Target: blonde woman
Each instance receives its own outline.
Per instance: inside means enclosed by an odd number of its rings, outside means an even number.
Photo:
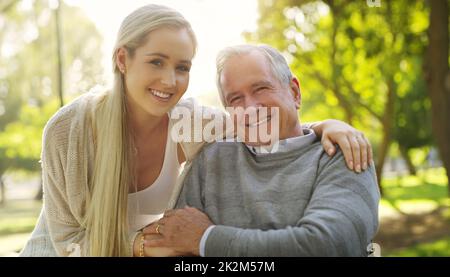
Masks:
[[[49,121],[44,130],[42,150],[42,165],[44,193],[44,206],[36,227],[21,256],[77,255],[86,256],[142,256],[141,237],[136,235],[138,230],[156,220],[168,209],[172,208],[183,177],[195,155],[205,142],[174,142],[168,133],[174,122],[167,114],[176,107],[194,108],[191,100],[180,100],[188,87],[191,62],[196,50],[196,39],[190,25],[181,14],[167,7],[156,5],[148,5],[138,9],[125,18],[120,28],[113,54],[114,85],[111,91],[100,95],[88,93],[58,111]],[[332,120],[315,124],[314,130],[323,137],[324,147],[333,149],[332,143],[337,142],[346,152],[348,165],[358,171],[371,159],[370,146],[362,134],[344,123]],[[186,161],[183,174],[180,165]],[[350,166],[350,160],[356,164]]]

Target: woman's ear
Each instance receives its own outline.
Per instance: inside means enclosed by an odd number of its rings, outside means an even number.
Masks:
[[[120,47],[117,51],[116,58],[116,63],[117,67],[122,74],[125,74],[126,72],[126,66],[127,52],[125,48],[124,47]]]
[[[295,77],[294,76],[291,80],[290,85],[290,89],[292,94],[294,98],[296,108],[299,109],[301,105],[301,93],[300,84],[297,78]]]

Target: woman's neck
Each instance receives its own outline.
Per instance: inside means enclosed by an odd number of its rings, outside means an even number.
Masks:
[[[161,127],[167,126],[168,117],[167,113],[160,117],[151,115],[144,111],[130,110],[128,118],[129,125],[136,139],[138,140],[147,138],[153,134],[158,133],[158,129],[165,129]]]

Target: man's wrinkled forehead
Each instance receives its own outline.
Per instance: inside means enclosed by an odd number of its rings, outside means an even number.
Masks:
[[[221,83],[222,87],[233,85],[245,84],[251,86],[257,83],[265,81],[266,82],[270,82],[275,79],[275,77],[268,60],[264,55],[256,51],[251,51],[253,52],[234,55],[234,56],[229,58],[225,64],[221,76]]]

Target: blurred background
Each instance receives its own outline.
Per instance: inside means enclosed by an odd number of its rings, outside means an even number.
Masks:
[[[450,192],[448,178],[450,171],[450,97],[448,0],[413,1],[403,0],[328,0],[318,1],[296,0],[170,0],[163,1],[50,0],[0,0],[0,256],[16,256],[30,235],[42,205],[42,188],[39,163],[42,131],[48,119],[63,105],[84,92],[104,90],[111,82],[111,52],[120,22],[132,10],[149,2],[163,4],[179,10],[191,22],[199,40],[199,48],[191,73],[191,82],[186,97],[196,97],[201,103],[219,107],[220,103],[215,86],[215,56],[222,47],[245,42],[270,44],[283,52],[301,83],[303,100],[301,118],[303,122],[334,118],[343,120],[365,132],[373,146],[382,199],[380,205],[380,229],[374,241],[380,245],[382,256],[450,256]]]

